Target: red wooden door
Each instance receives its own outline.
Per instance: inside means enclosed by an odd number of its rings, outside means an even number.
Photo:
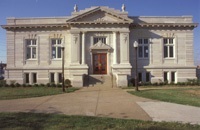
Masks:
[[[97,54],[93,54],[93,68],[94,74],[107,74],[107,54],[105,53],[99,53]]]

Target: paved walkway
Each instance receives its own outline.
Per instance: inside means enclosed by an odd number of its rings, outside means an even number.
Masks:
[[[123,90],[118,88],[100,87],[89,87],[87,88],[83,88],[73,93],[69,93],[51,96],[47,96],[43,97],[22,99],[10,100],[0,100],[0,112],[23,112],[50,113],[54,113],[70,115],[81,115],[94,116],[111,117],[117,118],[136,119],[143,120],[166,121],[175,121],[187,123],[200,124],[200,107],[194,107],[169,103],[161,102],[153,100],[138,97],[130,94]]]
[[[149,120],[153,119],[148,116],[148,114],[135,102],[138,101],[142,102],[145,101],[150,101],[152,100],[137,97],[130,94],[124,91],[119,88],[97,87],[87,87],[89,88],[84,88],[73,93],[69,93],[51,96],[40,97],[36,98],[21,99],[13,100],[6,100],[0,101],[0,112],[34,112],[41,113],[39,112],[46,113],[58,113],[70,115],[80,115],[95,116],[99,116],[119,118],[126,118],[131,119],[129,118],[144,120]]]

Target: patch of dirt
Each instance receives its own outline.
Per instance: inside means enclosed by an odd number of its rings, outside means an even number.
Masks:
[[[192,95],[200,97],[200,90],[186,90],[185,92]]]

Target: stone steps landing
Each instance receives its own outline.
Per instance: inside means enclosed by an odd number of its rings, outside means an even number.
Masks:
[[[113,85],[112,81],[112,77],[109,75],[89,75],[89,82],[88,80],[89,86],[105,86],[112,87]]]

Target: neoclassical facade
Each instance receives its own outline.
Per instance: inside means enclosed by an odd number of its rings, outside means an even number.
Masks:
[[[31,84],[38,83],[47,83],[51,82],[58,83],[62,81],[62,58],[64,58],[64,77],[72,81],[73,86],[82,87],[84,84],[84,76],[97,75],[113,75],[117,86],[127,86],[129,79],[134,77],[135,73],[135,60],[136,56],[133,44],[136,40],[138,43],[138,50],[137,54],[138,68],[138,75],[139,81],[146,82],[160,82],[164,81],[173,82],[183,82],[187,80],[196,78],[196,71],[193,60],[193,30],[198,24],[192,22],[192,16],[179,16],[171,17],[165,16],[161,17],[151,16],[129,16],[123,5],[122,11],[103,6],[93,7],[78,11],[76,5],[71,15],[72,16],[57,17],[23,18],[7,18],[7,24],[1,27],[7,30],[7,64],[6,77],[7,81],[15,80],[19,83],[27,83]],[[64,48],[64,56],[61,49]]]

